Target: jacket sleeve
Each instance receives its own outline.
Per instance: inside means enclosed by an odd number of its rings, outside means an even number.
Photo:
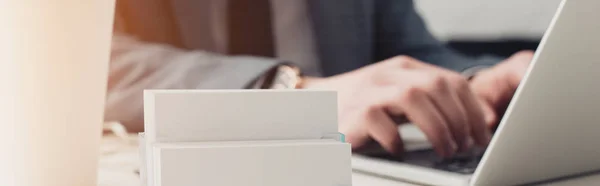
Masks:
[[[105,121],[119,121],[132,131],[143,131],[143,89],[240,89],[248,87],[255,79],[280,62],[272,59],[242,56],[233,57],[200,51],[188,51],[161,44],[143,42],[117,32],[113,37],[105,113]]]
[[[375,45],[377,49],[375,55],[379,61],[397,55],[408,55],[416,58],[442,67],[461,72],[474,67],[486,66],[490,66],[495,64],[502,59],[489,56],[474,58],[464,56],[449,48],[443,43],[436,39],[428,30],[423,20],[415,9],[413,0],[377,0],[375,3],[375,23],[376,32]]]

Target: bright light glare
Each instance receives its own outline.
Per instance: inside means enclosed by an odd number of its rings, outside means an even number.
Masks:
[[[0,157],[0,185],[37,186],[96,185],[98,149],[100,141],[104,99],[106,86],[110,43],[114,10],[114,0],[0,0],[0,81],[1,85],[0,96]]]

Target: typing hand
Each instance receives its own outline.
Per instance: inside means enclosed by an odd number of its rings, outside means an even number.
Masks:
[[[469,143],[469,139],[473,139],[478,144],[484,146],[489,142],[491,134],[485,125],[483,112],[477,99],[470,89],[468,82],[465,78],[456,73],[430,65],[409,57],[400,56],[368,66],[355,71],[324,79],[310,78],[305,79],[304,88],[333,89],[338,90],[340,127],[340,131],[346,135],[346,139],[351,143],[354,150],[362,148],[373,140],[377,142],[388,151],[399,156],[403,151],[403,144],[398,132],[397,125],[390,117],[396,116],[405,116],[423,131],[439,155],[446,157],[451,156],[461,149],[466,149]]]
[[[497,113],[504,112],[515,91],[522,79],[533,57],[533,52],[529,51],[523,51],[513,55],[513,56],[506,60],[491,68],[478,73],[470,82],[471,87],[479,99],[484,111],[486,123],[491,127],[497,123],[499,119]]]

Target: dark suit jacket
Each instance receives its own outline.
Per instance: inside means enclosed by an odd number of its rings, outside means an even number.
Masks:
[[[316,35],[316,41],[323,72],[327,75],[333,75],[359,68],[366,65],[398,55],[408,55],[433,64],[458,71],[477,65],[489,65],[495,63],[497,59],[478,59],[466,58],[449,49],[433,37],[428,31],[425,24],[414,8],[413,0],[306,0]],[[193,0],[130,0],[125,3],[121,0],[120,5],[129,4],[127,13],[133,14],[128,17],[137,17],[138,21],[144,17],[151,18],[145,22],[145,26],[138,27],[138,35],[142,35],[145,40],[162,42],[160,38],[171,40],[170,44],[179,45],[186,43],[180,40],[187,37],[181,35],[193,33],[183,30],[190,24],[196,24],[193,16],[202,16],[202,12],[192,16],[190,9],[194,9]],[[158,30],[162,32],[154,35],[148,35],[148,30]],[[170,21],[173,23],[156,23]]]
[[[140,123],[142,116],[142,90],[151,88],[156,89],[237,89],[247,87],[255,79],[266,71],[282,61],[275,59],[241,56],[226,56],[198,50],[190,41],[199,37],[198,31],[193,28],[199,24],[197,19],[207,17],[207,12],[197,11],[199,4],[206,0],[118,0],[116,31],[113,41],[106,113],[108,120],[116,120],[126,123]],[[308,4],[308,8],[315,34],[316,46],[324,75],[329,76],[349,71],[398,55],[408,55],[430,63],[460,72],[471,67],[496,63],[498,59],[486,58],[467,58],[452,51],[433,37],[427,30],[423,21],[414,8],[413,0],[305,0]],[[123,32],[135,35],[138,39],[122,35]]]
[[[433,64],[457,71],[461,71],[474,66],[495,64],[499,59],[489,58],[481,58],[477,59],[465,57],[449,49],[431,35],[422,19],[415,10],[413,0],[351,0],[337,1],[309,0],[310,11],[315,25],[319,53],[326,75],[332,75],[356,69],[366,65],[398,55],[408,55]]]

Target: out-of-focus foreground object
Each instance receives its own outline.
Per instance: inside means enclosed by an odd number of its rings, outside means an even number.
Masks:
[[[96,185],[98,154],[102,128],[103,110],[107,80],[110,45],[114,12],[114,0],[59,0],[49,1],[27,0],[1,0],[0,6],[0,69],[2,90],[0,94],[0,137],[2,148],[0,162],[0,185],[33,186],[59,186],[74,185],[81,186]]]

